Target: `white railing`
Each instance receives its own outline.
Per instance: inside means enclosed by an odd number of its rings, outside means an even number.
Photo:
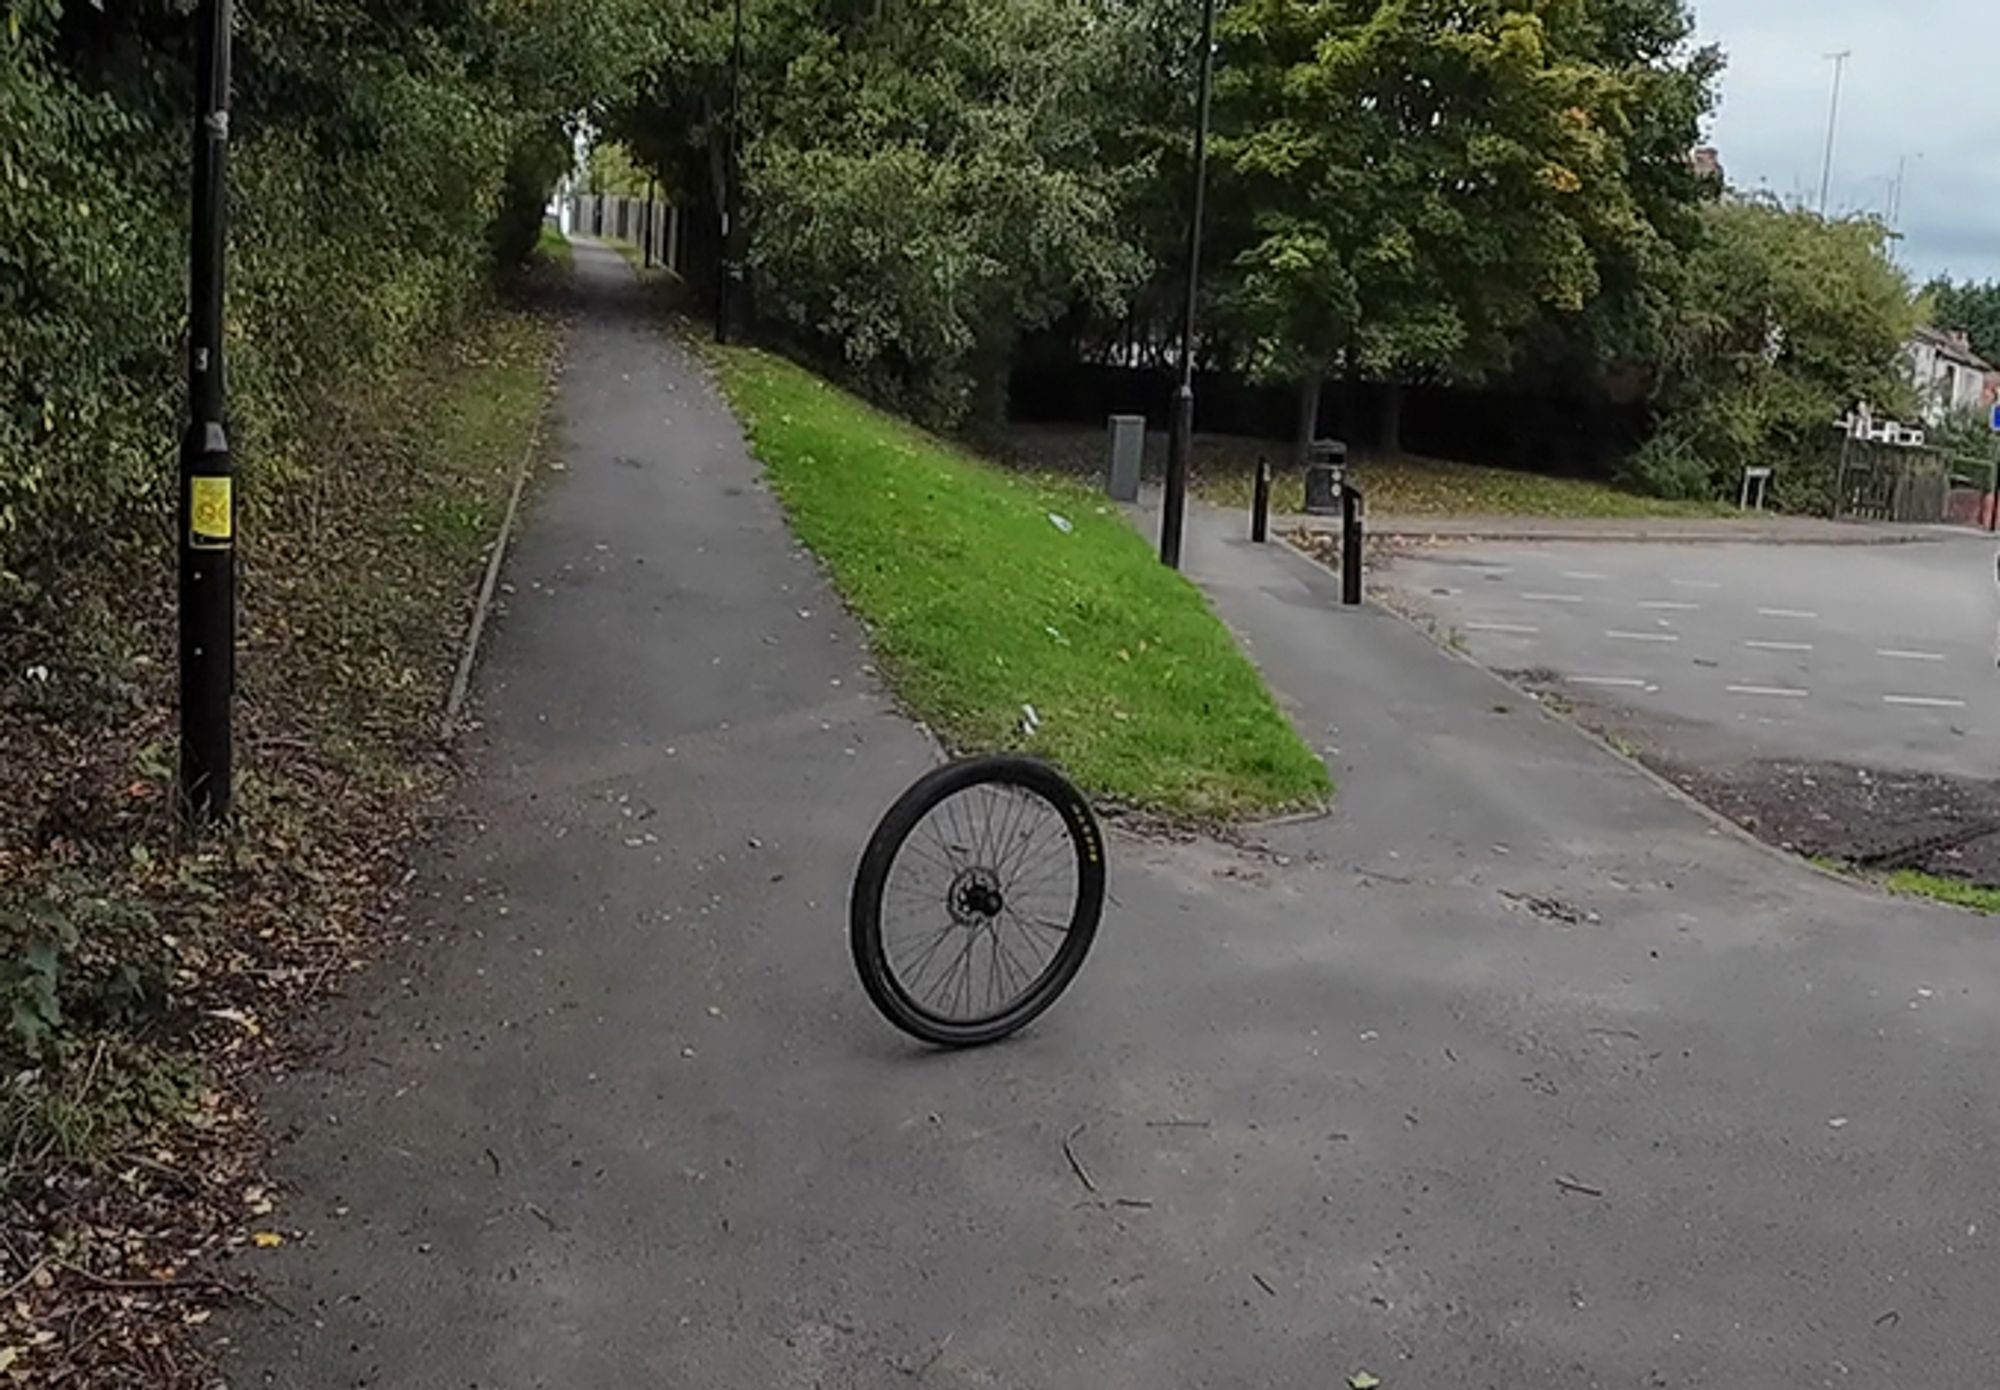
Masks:
[[[616,239],[642,247],[642,260],[678,275],[683,271],[684,241],[684,220],[681,207],[661,200],[619,195],[579,194],[569,199],[569,230],[575,234]]]

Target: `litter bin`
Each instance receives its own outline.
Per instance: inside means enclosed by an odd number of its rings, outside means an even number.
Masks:
[[[1327,516],[1339,515],[1341,510],[1340,492],[1345,478],[1347,447],[1342,441],[1325,439],[1313,441],[1309,446],[1304,483],[1304,510],[1308,515]]]
[[[1113,415],[1109,417],[1110,441],[1110,456],[1106,467],[1105,483],[1108,496],[1119,502],[1133,502],[1139,498],[1141,468],[1145,439],[1145,417],[1141,415]]]

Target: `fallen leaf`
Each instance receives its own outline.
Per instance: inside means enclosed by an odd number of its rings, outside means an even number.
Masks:
[[[259,1248],[274,1248],[280,1246],[284,1243],[284,1237],[279,1233],[268,1231],[261,1231],[253,1234],[251,1238],[253,1245]]]
[[[1377,1376],[1365,1371],[1352,1374],[1348,1379],[1349,1390],[1377,1390],[1383,1383]]]

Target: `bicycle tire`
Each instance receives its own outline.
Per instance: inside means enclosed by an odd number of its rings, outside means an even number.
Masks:
[[[1087,800],[1052,766],[1031,758],[1001,755],[961,760],[931,771],[904,792],[881,819],[860,858],[850,901],[850,942],[855,966],[871,1002],[897,1028],[927,1044],[956,1048],[984,1045],[1011,1035],[1043,1013],[1072,983],[1090,949],[1101,918],[1105,886],[1103,836]],[[1059,819],[1074,861],[1072,902],[1058,944],[1030,982],[990,1012],[954,1017],[925,1002],[900,973],[883,925],[885,895],[907,848],[913,865],[928,850],[908,847],[912,836],[941,808],[980,788],[1004,788],[1037,799]],[[942,928],[933,916],[925,929],[939,929],[933,952],[954,939],[967,942],[960,953],[977,952],[979,932],[987,932],[995,974],[1004,976],[1015,961],[1010,948],[1001,944],[1008,925],[1015,925],[1023,940],[1041,940],[1035,933],[1053,929],[1053,921],[1039,919],[1032,930],[1007,906],[1006,895],[1016,886],[1003,881],[1009,855],[1025,861],[1033,846],[1005,844],[1006,834],[1039,835],[1044,832],[1015,830],[1027,812],[1016,806],[1000,830],[976,830],[962,838],[979,843],[954,846],[940,837],[942,862],[934,855],[924,862],[953,871],[946,897],[934,906],[946,913]],[[987,893],[969,909],[961,899]]]

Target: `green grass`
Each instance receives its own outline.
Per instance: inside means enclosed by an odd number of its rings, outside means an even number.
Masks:
[[[2000,914],[2000,889],[1982,886],[1913,870],[1904,870],[1891,874],[1885,885],[1894,892],[1926,898],[1979,912]]]
[[[1562,518],[1696,517],[1728,514],[1732,509],[1718,503],[1675,501],[1627,491],[1603,482],[1545,476],[1484,466],[1403,456],[1391,459],[1364,459],[1355,466],[1354,478],[1365,494],[1370,512],[1379,516],[1496,516]],[[1197,475],[1196,490],[1213,503],[1248,508],[1251,498],[1254,461],[1250,468],[1210,467]],[[1302,482],[1295,476],[1281,476],[1274,491],[1273,510],[1294,511],[1300,507]],[[1267,445],[1274,456],[1283,450]]]
[[[1729,514],[1733,509],[1722,503],[1673,501],[1624,490],[1610,484],[1409,456],[1382,458],[1364,452],[1355,456],[1355,477],[1366,493],[1370,512],[1382,516],[1527,516],[1553,518],[1689,517]],[[1246,436],[1201,434],[1195,440],[1191,465],[1195,493],[1216,505],[1248,509],[1257,462],[1266,458],[1277,471],[1272,506],[1279,512],[1298,512],[1303,502],[1301,473],[1289,466],[1290,444]],[[1091,480],[1101,477],[1107,445],[1103,428],[1014,424],[978,442],[1013,465]],[[1152,430],[1146,438],[1145,474],[1155,480],[1164,474],[1166,448],[1165,433]]]
[[[1175,814],[1211,817],[1318,804],[1331,789],[1326,771],[1281,715],[1259,677],[1192,585],[1157,562],[1150,548],[1116,511],[1073,481],[1005,472],[869,407],[786,361],[747,350],[719,351],[726,388],[801,539],[824,559],[845,597],[873,631],[876,651],[901,698],[951,742],[965,749],[1022,748],[1052,758],[1095,794]],[[1023,734],[1023,706],[1036,710],[1040,730]],[[1049,519],[1052,512],[1072,524],[1068,533]]]
[[[535,252],[535,258],[562,269],[569,269],[573,261],[573,253],[571,245],[565,236],[554,226],[544,222],[541,229]]]

